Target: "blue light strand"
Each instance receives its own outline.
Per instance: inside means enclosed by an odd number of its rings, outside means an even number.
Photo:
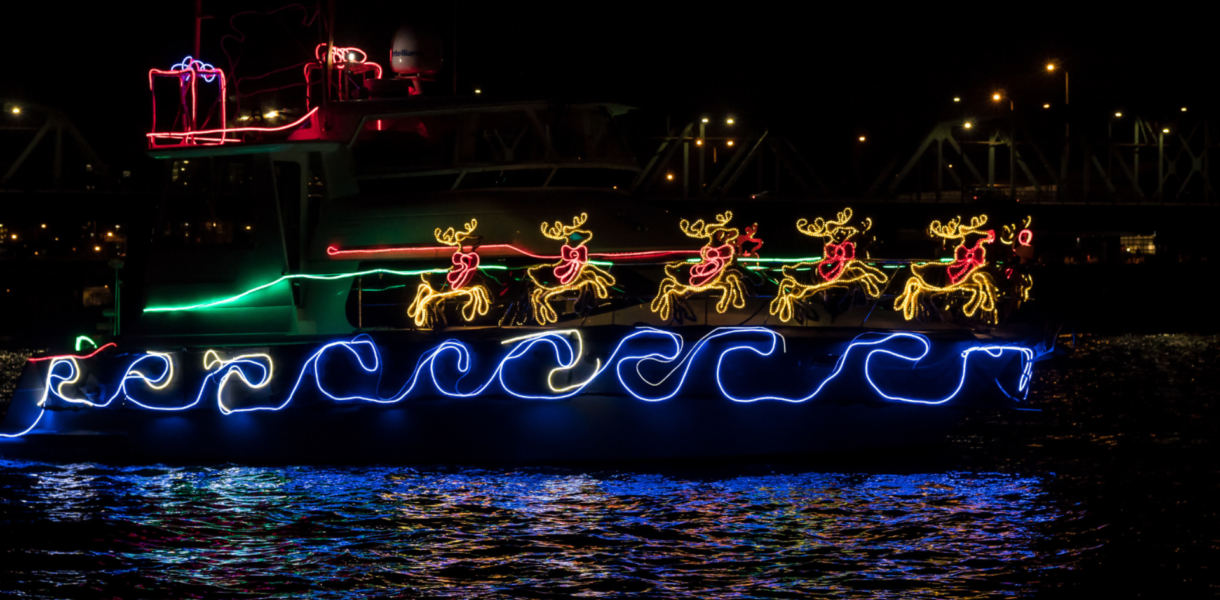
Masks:
[[[231,408],[224,403],[224,390],[230,378],[235,376],[253,390],[270,384],[274,367],[268,355],[244,355],[210,364],[220,364],[205,376],[192,403],[176,407],[154,406],[139,401],[130,394],[127,381],[137,379],[156,390],[165,389],[173,380],[173,359],[169,354],[150,352],[129,363],[116,391],[103,403],[63,396],[62,385],[75,383],[81,374],[74,358],[57,359],[50,364],[38,418],[26,430],[15,434],[0,434],[4,438],[21,437],[38,426],[50,397],[98,408],[109,407],[119,395],[141,408],[159,411],[183,411],[199,405],[210,383],[216,385],[216,404],[223,414],[259,411],[280,411],[292,402],[310,370],[318,391],[335,402],[360,401],[385,404],[401,402],[413,392],[426,370],[436,391],[450,398],[469,398],[483,394],[496,385],[514,398],[530,400],[560,400],[580,394],[614,364],[616,377],[624,390],[640,401],[657,402],[672,399],[683,389],[699,354],[713,341],[731,335],[765,335],[768,343],[765,348],[743,343],[720,350],[713,377],[724,398],[744,404],[768,399],[799,404],[815,398],[841,373],[856,347],[874,347],[898,339],[916,341],[923,350],[912,355],[876,347],[865,355],[864,378],[879,396],[891,401],[931,405],[942,404],[957,396],[964,387],[971,355],[981,351],[991,358],[1000,358],[1007,352],[1018,352],[1023,361],[1017,388],[1027,399],[1035,350],[1018,346],[991,345],[968,348],[960,353],[960,375],[953,391],[943,398],[919,399],[887,393],[871,377],[872,358],[879,353],[910,362],[913,369],[930,353],[931,343],[924,334],[868,332],[854,338],[836,362],[834,370],[807,395],[793,398],[775,395],[737,397],[727,389],[721,377],[727,356],[747,350],[761,357],[772,356],[778,347],[787,352],[784,336],[763,327],[722,327],[709,332],[684,353],[684,340],[680,334],[642,326],[620,340],[605,362],[581,383],[557,390],[548,378],[553,394],[528,394],[513,389],[504,376],[507,367],[541,343],[549,346],[560,371],[575,368],[580,357],[567,336],[581,336],[578,330],[546,331],[504,341],[513,345],[484,383],[462,392],[460,384],[470,372],[474,358],[468,346],[450,338],[420,356],[410,377],[394,394],[385,397],[380,393],[384,372],[378,348],[369,335],[363,333],[349,340],[331,342],[314,351],[302,366],[292,388],[278,405]],[[350,353],[362,371],[377,374],[375,396],[334,394],[322,382],[320,363],[336,347]],[[626,344],[635,338],[661,336],[673,344],[673,351],[624,356],[616,361]],[[623,375],[624,365],[633,366],[640,381],[656,389],[675,376],[678,380],[671,392],[655,395],[640,392]],[[457,355],[453,365],[461,375],[448,388],[437,373],[436,364],[449,351]],[[645,363],[674,364],[660,380],[652,381],[640,370]],[[136,368],[152,359],[160,359],[164,366],[160,374],[153,378]],[[67,363],[69,374],[61,374],[60,363]],[[867,340],[861,338],[883,334],[879,339]],[[1017,402],[997,381],[1005,395]],[[257,369],[256,378],[248,373]]]

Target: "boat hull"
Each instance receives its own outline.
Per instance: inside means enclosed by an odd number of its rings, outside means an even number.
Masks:
[[[938,441],[972,408],[1016,407],[1027,389],[1034,352],[1016,343],[986,343],[963,337],[931,339],[921,334],[876,332],[864,335],[800,337],[757,328],[720,328],[680,344],[678,333],[650,329],[610,328],[581,335],[571,330],[516,332],[506,340],[503,330],[469,334],[464,342],[430,337],[364,336],[275,347],[127,351],[88,359],[58,358],[28,364],[1,427],[0,457],[56,460],[115,460],[145,462],[213,462],[563,463],[768,457],[896,448]]]

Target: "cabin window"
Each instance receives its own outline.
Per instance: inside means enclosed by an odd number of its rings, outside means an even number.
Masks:
[[[200,246],[252,246],[271,209],[270,184],[265,174],[267,170],[266,157],[205,157],[176,159],[170,165],[170,176],[166,191],[159,203],[157,220],[153,233],[153,244],[159,248],[180,248]]]

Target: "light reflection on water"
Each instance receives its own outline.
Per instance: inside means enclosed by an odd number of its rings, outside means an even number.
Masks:
[[[0,463],[7,590],[36,595],[58,595],[78,584],[106,594],[122,591],[153,596],[356,597],[385,593],[452,598],[507,596],[775,597],[795,593],[915,598],[976,597],[1016,594],[1023,589],[1021,570],[1035,555],[1036,526],[1055,515],[1039,502],[1041,481],[1008,475],[951,473],[908,475],[788,474],[702,478],[613,472],[587,474],[534,470],[500,471],[475,470],[419,471],[406,468],[235,467],[146,468]]]

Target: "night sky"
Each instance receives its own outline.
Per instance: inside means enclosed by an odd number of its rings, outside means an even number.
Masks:
[[[457,0],[459,92],[481,87],[488,97],[556,97],[624,102],[645,109],[637,118],[649,135],[661,135],[666,116],[675,124],[700,116],[734,115],[743,126],[781,133],[831,172],[850,155],[857,136],[868,135],[873,148],[912,149],[936,121],[995,111],[987,97],[1000,88],[1018,101],[1018,111],[1040,109],[1043,102],[1062,102],[1062,78],[1045,73],[1046,61],[1055,60],[1070,72],[1072,109],[1081,118],[1102,118],[1117,109],[1144,116],[1173,118],[1183,104],[1197,112],[1215,104],[1211,64],[1217,53],[1206,32],[1211,22],[1195,10],[1159,3],[1139,8],[1098,4],[1072,9],[1012,3],[950,7],[930,4],[732,3],[714,4],[638,2],[598,3],[550,2],[521,3]],[[146,4],[26,2],[18,9],[8,4],[0,29],[7,59],[0,95],[7,101],[34,102],[66,110],[98,151],[120,165],[139,161],[148,122],[147,69],[168,67],[192,51],[192,0],[170,0]],[[432,91],[450,93],[455,4],[339,0],[336,44],[366,48],[372,60],[387,64],[390,39],[398,24],[412,23],[434,28],[445,38],[446,70]],[[248,33],[245,46],[230,42],[227,48],[247,51],[236,72],[240,78],[300,62],[311,55],[318,28],[298,25],[305,12],[288,10],[275,19],[244,17],[237,22]],[[242,10],[269,11],[283,3],[204,0],[203,39],[203,60],[230,69],[218,41],[230,31],[229,17]]]

